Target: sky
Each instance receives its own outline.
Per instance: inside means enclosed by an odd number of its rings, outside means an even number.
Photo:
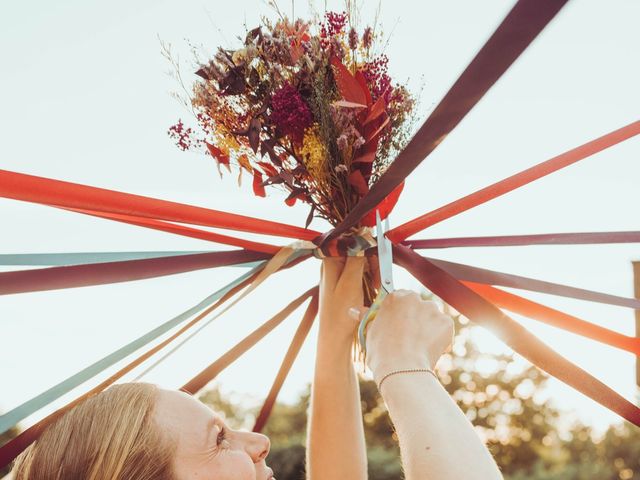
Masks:
[[[239,46],[236,37],[259,22],[259,15],[275,16],[264,1],[221,2],[141,0],[137,2],[12,1],[0,17],[0,53],[3,61],[0,82],[0,168],[209,207],[304,226],[307,208],[284,206],[282,192],[274,191],[266,199],[253,197],[249,182],[238,187],[234,175],[220,178],[210,157],[178,151],[165,133],[179,118],[189,122],[189,114],[169,94],[179,88],[161,51],[161,41],[171,45],[187,85],[194,79],[189,43],[210,54],[218,45]],[[396,225],[638,119],[640,71],[637,60],[639,3],[632,0],[570,2],[451,134],[411,176],[390,221]],[[241,273],[241,269],[229,267],[119,284],[0,297],[0,379],[0,409],[9,410],[196,303]],[[639,230],[638,197],[640,138],[634,138],[534,183],[435,226],[416,236],[420,238],[585,231]],[[513,5],[514,1],[381,1],[383,31],[391,35],[387,48],[392,76],[417,91],[422,83],[419,117],[424,120]],[[216,250],[228,247],[87,217],[47,207],[0,199],[0,253],[178,250]],[[624,296],[633,296],[632,260],[640,260],[638,245],[622,245],[483,248],[429,251],[435,257]],[[143,379],[177,388],[242,337],[316,282],[320,263],[314,259],[276,275]],[[538,337],[632,401],[637,396],[633,355],[515,316]],[[302,309],[220,376],[215,385],[236,398],[248,395],[257,400],[266,394],[302,313]],[[527,297],[631,336],[635,325],[632,310],[527,292]],[[547,391],[549,401],[572,417],[600,429],[620,419],[591,400],[554,380]],[[293,401],[311,379],[316,333],[313,329],[284,387],[281,399]],[[481,350],[498,353],[506,350],[489,333],[477,334]],[[397,287],[420,288],[408,274],[396,268]],[[361,11],[363,24],[373,19],[374,1]],[[307,2],[295,2],[295,15],[306,16]],[[316,219],[311,227],[324,232],[329,226]],[[45,414],[45,409],[24,423],[25,427]],[[342,2],[328,2],[328,8],[342,10]],[[52,408],[77,395],[82,389],[58,401]],[[281,2],[282,10],[290,14],[291,3]],[[282,245],[288,240],[261,237]]]

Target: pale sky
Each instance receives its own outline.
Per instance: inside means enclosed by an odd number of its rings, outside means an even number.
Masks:
[[[169,125],[190,116],[167,93],[179,86],[164,73],[170,68],[160,53],[159,37],[180,53],[186,82],[193,80],[187,40],[213,51],[219,45],[233,48],[246,25],[257,26],[260,14],[274,15],[264,2],[141,1],[69,2],[11,2],[0,16],[2,72],[0,79],[0,168],[209,207],[304,226],[307,208],[285,206],[281,192],[273,190],[267,199],[253,197],[249,182],[238,188],[234,175],[220,179],[210,157],[180,152],[165,135]],[[393,226],[638,119],[640,74],[638,62],[640,3],[632,0],[573,0],[558,16],[458,127],[412,175],[390,220]],[[7,411],[193,305],[242,272],[236,268],[222,268],[143,281],[1,297],[0,408]],[[640,138],[634,138],[530,185],[431,228],[416,238],[453,236],[640,229],[637,210],[640,169]],[[394,77],[417,88],[423,74],[422,117],[437,103],[515,2],[511,1],[381,1],[385,31],[394,31],[387,49]],[[156,250],[216,250],[228,247],[68,213],[47,207],[0,199],[2,226],[0,253]],[[639,246],[558,246],[458,249],[426,252],[435,257],[625,296],[633,296],[631,260],[640,260]],[[145,379],[176,388],[317,280],[320,264],[314,259],[271,279]],[[634,356],[526,319],[517,318],[550,345],[631,400],[636,396]],[[266,394],[301,314],[301,310],[218,378],[224,391],[261,397]],[[523,293],[527,297],[623,333],[634,334],[632,310],[542,295]],[[619,418],[573,390],[553,381],[547,395],[558,407],[599,428]],[[315,339],[314,329],[282,390],[281,399],[293,401],[311,377]],[[408,274],[396,269],[397,287],[419,288]],[[483,350],[503,351],[488,333],[479,337]],[[296,2],[296,15],[305,15],[307,2]],[[323,231],[328,227],[315,220],[311,227]],[[372,19],[374,1],[362,17]],[[342,2],[329,2],[329,8],[342,9]],[[290,2],[281,2],[281,9],[290,12]],[[37,420],[44,411],[23,424]]]

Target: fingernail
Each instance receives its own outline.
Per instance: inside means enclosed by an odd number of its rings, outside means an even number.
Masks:
[[[358,319],[360,313],[358,309],[354,307],[350,307],[348,311],[349,316],[353,318],[354,319]]]

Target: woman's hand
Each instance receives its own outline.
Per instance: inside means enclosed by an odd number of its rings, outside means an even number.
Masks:
[[[403,468],[406,480],[421,480],[427,478],[463,478],[467,480],[499,480],[503,478],[490,453],[467,418],[434,375],[422,371],[410,372],[398,372],[404,370],[433,368],[441,355],[451,344],[453,339],[453,321],[451,317],[442,313],[434,302],[422,300],[417,293],[406,290],[397,290],[385,297],[375,318],[369,325],[366,337],[367,345],[367,360],[377,382],[393,371],[398,374],[388,376],[381,391],[399,439]],[[354,310],[354,318],[360,317],[367,310],[363,307]]]
[[[394,370],[421,368],[433,368],[440,357],[452,343],[454,330],[452,317],[442,313],[434,302],[424,300],[415,292],[407,290],[397,290],[385,297],[375,319],[369,324],[366,334],[367,362],[376,379]],[[360,306],[357,315],[351,314],[358,321],[367,309]]]
[[[363,304],[363,284],[362,280],[365,262],[365,257],[327,257],[322,260],[321,270],[320,293],[319,297],[320,303],[320,328],[322,334],[347,340],[352,340],[357,322],[349,313],[349,307]]]
[[[363,480],[367,479],[367,461],[358,382],[352,360],[352,348],[356,322],[349,314],[349,307],[363,304],[363,270],[365,263],[364,256],[343,258],[326,258],[322,261],[320,289],[320,320],[315,371],[311,395],[307,441],[307,478],[330,480],[338,479]]]

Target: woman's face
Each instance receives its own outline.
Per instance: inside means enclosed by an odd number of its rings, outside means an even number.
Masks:
[[[177,443],[174,461],[174,469],[179,480],[275,480],[271,469],[266,466],[265,460],[270,448],[270,440],[265,436],[260,434],[233,430],[226,426],[222,418],[206,406],[186,393],[160,389],[155,412],[156,421]]]

